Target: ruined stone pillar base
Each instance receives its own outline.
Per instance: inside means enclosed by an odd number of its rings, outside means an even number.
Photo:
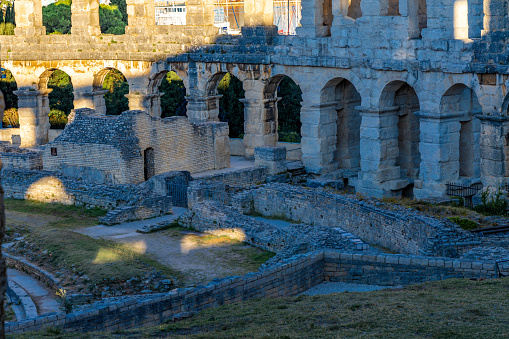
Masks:
[[[268,175],[274,175],[283,173],[287,171],[286,156],[286,148],[281,146],[266,146],[262,147],[256,147],[254,151],[255,166],[264,166],[268,168]]]
[[[481,180],[484,187],[492,186],[495,187],[505,186],[508,182],[509,172],[509,167],[507,164],[509,148],[509,136],[509,117],[505,116],[485,116],[481,115],[477,117],[481,120],[480,154],[481,158]]]
[[[201,97],[197,96],[186,96],[187,104],[187,115],[190,121],[198,123],[198,122],[215,121],[219,121],[219,99],[223,96],[219,95],[213,96],[205,96]]]
[[[20,127],[21,147],[32,147],[42,145],[48,143],[48,131],[50,127],[48,114],[49,110],[42,104],[47,100],[43,100],[43,96],[47,97],[47,93],[34,90],[19,90],[14,92],[18,98],[18,110]]]

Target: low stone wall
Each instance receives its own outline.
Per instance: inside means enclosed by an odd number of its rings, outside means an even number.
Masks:
[[[497,278],[499,269],[506,273],[509,267],[502,266],[498,268],[495,262],[485,262],[445,258],[384,254],[375,255],[344,253],[325,251],[324,256],[324,272],[326,281],[389,286],[406,285],[452,278]]]
[[[249,187],[263,183],[265,183],[267,176],[267,169],[264,167],[250,167],[248,168],[241,169],[234,171],[225,173],[203,176],[195,177],[194,176],[195,180],[200,180],[213,181],[220,182],[229,186],[236,187]]]
[[[276,146],[281,146],[285,147],[287,151],[286,154],[286,161],[302,161],[301,143],[277,142]],[[245,151],[246,147],[245,147],[243,139],[234,138],[230,138],[230,155],[235,156],[245,156]]]
[[[83,331],[109,331],[160,324],[170,319],[177,319],[189,316],[206,308],[243,301],[256,298],[272,298],[296,295],[318,284],[324,280],[323,269],[323,254],[318,252],[294,258],[284,264],[240,277],[225,278],[196,288],[179,289],[166,295],[138,303],[135,299],[125,302],[113,304],[89,311],[80,313],[51,315],[14,323],[6,322],[5,327],[5,333],[22,333],[50,327],[58,327],[68,332]]]
[[[20,133],[20,129],[18,128],[0,128],[0,141],[8,142],[12,145],[20,145],[21,141]]]
[[[22,171],[2,170],[2,184],[5,194],[5,198],[22,199],[27,199],[50,203],[60,203],[70,205],[81,205],[87,207],[100,207],[106,209],[113,209],[119,206],[129,204],[135,204],[142,201],[143,199],[151,196],[150,192],[140,186],[132,185],[103,185],[90,183],[82,180],[66,178],[54,172],[34,171]]]
[[[141,204],[132,206],[122,206],[110,212],[99,220],[102,224],[109,225],[113,225],[132,220],[141,220],[160,216],[166,214],[171,213],[173,205],[171,197],[158,197],[154,198],[149,198],[142,201]]]
[[[476,236],[462,230],[458,226],[447,220],[441,220],[424,215],[414,210],[404,209],[391,211],[378,206],[373,203],[334,193],[330,191],[319,190],[293,186],[285,184],[273,183],[253,191],[254,210],[266,216],[280,216],[305,223],[331,227],[339,227],[356,235],[368,243],[386,247],[395,252],[408,254],[446,256],[444,244],[456,239],[463,241],[475,240]]]
[[[40,281],[53,291],[57,291],[61,288],[60,284],[60,280],[49,273],[44,271],[40,269],[36,266],[28,262],[22,258],[18,258],[8,254],[4,252],[2,255],[4,256],[6,262],[6,266],[26,273],[32,277]]]
[[[2,163],[2,168],[9,170],[43,170],[42,152],[38,151],[31,151],[24,149],[9,147],[4,147],[1,151],[0,156]]]

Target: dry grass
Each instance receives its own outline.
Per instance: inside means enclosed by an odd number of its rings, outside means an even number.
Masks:
[[[493,338],[504,337],[509,334],[509,308],[507,301],[509,294],[509,279],[481,281],[460,280],[456,279],[408,287],[402,290],[389,290],[361,293],[346,293],[323,296],[285,298],[261,300],[255,300],[209,309],[188,320],[142,329],[80,335],[79,338],[163,338],[167,337],[190,338],[335,338],[343,337],[361,338]],[[62,334],[54,330],[25,334],[19,338],[75,338],[74,334]]]

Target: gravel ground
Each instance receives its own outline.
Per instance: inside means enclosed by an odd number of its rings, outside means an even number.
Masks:
[[[385,289],[395,287],[389,286],[367,285],[362,284],[344,283],[328,282],[324,282],[304,292],[300,293],[300,295],[307,295],[311,296],[316,295],[323,295],[335,293],[350,292],[366,292]]]

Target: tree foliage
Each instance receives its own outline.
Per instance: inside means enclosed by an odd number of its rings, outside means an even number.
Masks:
[[[0,83],[0,89],[4,95],[5,104],[7,109],[12,108],[18,108],[18,98],[13,92],[17,90],[17,84],[12,74],[9,70],[2,69],[2,77]]]
[[[186,94],[186,90],[182,80],[175,72],[168,72],[159,87],[159,92],[164,93],[161,97],[161,107],[162,117],[178,116],[186,116],[186,111],[187,102],[185,98]]]
[[[106,34],[120,35],[125,34],[125,28],[126,24],[123,20],[122,14],[116,6],[112,6],[101,4],[99,10],[99,19],[100,21],[101,33]]]
[[[48,80],[48,84],[47,85],[48,89],[52,89],[52,92],[48,95],[49,99],[49,105],[51,110],[56,110],[63,111],[67,116],[71,111],[74,107],[73,103],[74,99],[73,88],[70,78],[66,73],[60,70],[55,70],[51,75]]]
[[[242,82],[234,76],[229,73],[227,73],[219,83],[218,88],[218,93],[222,96],[220,100],[219,111],[219,119],[223,122],[229,122],[230,137],[235,138],[243,137],[244,131],[244,104],[238,100],[244,98],[244,92]]]
[[[128,22],[128,18],[127,11],[126,0],[111,0],[109,5],[116,6],[122,15],[122,20],[127,26]]]
[[[289,77],[284,77],[280,83],[278,89],[278,95],[281,99],[278,103],[278,127],[279,139],[280,141],[295,142],[300,142],[301,136],[301,128],[300,113],[302,97],[302,92],[299,86]]]
[[[61,0],[51,4],[42,8],[43,24],[46,28],[46,34],[70,34],[71,30],[71,0]]]
[[[1,24],[0,22],[0,35],[13,35],[15,34],[14,31],[15,26],[11,23],[6,23],[2,22]]]
[[[119,115],[123,112],[129,109],[129,104],[128,99],[124,96],[129,93],[129,86],[125,78],[121,72],[117,70],[113,69],[105,76],[103,83],[103,89],[109,91],[105,94],[106,114],[111,115]]]

